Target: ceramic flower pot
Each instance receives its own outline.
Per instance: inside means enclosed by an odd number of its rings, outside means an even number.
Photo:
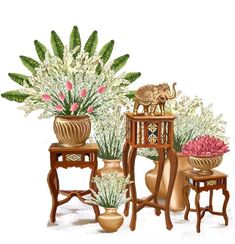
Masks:
[[[102,214],[98,216],[98,221],[101,227],[107,232],[114,232],[118,230],[121,226],[123,223],[124,219],[122,215],[118,213],[116,208],[105,208],[105,212]]]
[[[104,165],[104,167],[98,170],[98,172],[101,176],[104,175],[115,172],[117,172],[119,176],[124,176],[123,168],[122,168],[120,164],[121,162],[121,160],[119,159],[115,159],[109,160],[103,159]]]
[[[170,203],[170,209],[173,211],[180,211],[184,209],[185,208],[185,204],[183,195],[184,179],[183,171],[186,170],[192,169],[188,162],[188,157],[181,155],[183,154],[177,153],[178,159],[178,167],[175,182],[173,189],[173,190]],[[163,173],[159,191],[159,198],[162,199],[166,198],[168,185],[169,184],[170,170],[170,163],[168,157],[165,161]],[[145,176],[146,184],[151,193],[154,193],[155,185],[157,177],[158,171],[158,163],[155,163],[155,168],[147,172]]]
[[[68,115],[70,116],[56,116],[54,122],[54,131],[58,140],[60,144],[66,147],[76,147],[83,146],[88,138],[90,134],[91,128],[91,122],[89,116],[86,115],[82,116],[72,116]]]
[[[212,172],[214,171],[210,170],[218,166],[219,166],[222,161],[223,157],[223,155],[218,155],[220,156],[210,157],[191,157],[193,156],[188,157],[188,161],[190,165],[194,168],[199,169],[199,171],[194,172],[199,175],[210,175],[214,173]]]

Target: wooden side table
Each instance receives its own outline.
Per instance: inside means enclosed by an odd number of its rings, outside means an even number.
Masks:
[[[204,216],[206,211],[210,212],[211,214],[216,215],[223,216],[226,225],[228,225],[228,217],[226,211],[227,205],[229,198],[229,193],[227,189],[227,175],[219,171],[213,170],[213,175],[205,176],[200,176],[194,173],[196,171],[189,170],[182,173],[185,175],[186,184],[184,187],[184,197],[186,205],[186,209],[184,217],[185,220],[188,220],[188,215],[190,211],[197,213],[197,220],[196,229],[199,234],[200,232],[200,228],[201,220]],[[222,188],[222,192],[225,198],[223,203],[222,212],[217,212],[213,210],[213,190],[218,190]],[[200,207],[200,193],[204,191],[209,191],[209,205],[204,208]],[[195,199],[195,203],[196,209],[190,209],[189,195],[190,189],[194,190],[196,192]]]
[[[134,231],[136,226],[137,212],[147,206],[155,208],[155,214],[160,216],[161,210],[165,210],[165,220],[167,229],[171,230],[173,226],[170,217],[170,201],[173,188],[177,171],[178,163],[177,155],[173,148],[173,144],[174,122],[175,116],[171,115],[157,116],[148,116],[138,115],[134,116],[132,112],[131,113],[126,113],[126,141],[123,150],[123,167],[125,176],[130,175],[130,180],[135,183],[130,184],[130,189],[128,189],[127,196],[131,194],[132,208],[132,213],[130,225],[130,229]],[[158,151],[159,159],[159,169],[156,182],[155,193],[144,199],[137,198],[137,194],[135,182],[135,160],[138,148],[154,148]],[[160,205],[158,202],[158,195],[166,154],[169,158],[170,164],[170,174],[166,200],[164,205]],[[128,217],[129,211],[129,201],[125,206],[124,214]]]
[[[87,144],[83,146],[71,148],[72,147],[64,147],[56,143],[52,143],[49,149],[50,155],[50,164],[51,168],[48,174],[48,178],[47,179],[52,199],[52,206],[50,216],[50,220],[53,224],[55,222],[55,218],[57,207],[68,202],[71,198],[75,196],[84,203],[86,199],[83,196],[91,194],[90,188],[96,190],[96,187],[92,180],[95,175],[97,168],[97,153],[99,148],[97,144]],[[57,169],[61,167],[66,169],[72,167],[87,168],[91,168],[90,182],[89,185],[90,189],[86,190],[60,190],[59,184],[59,180],[57,170]],[[94,209],[96,222],[99,214],[99,209],[97,205],[88,204],[93,206],[93,211]],[[58,200],[58,194],[62,194],[66,196],[66,198],[62,200]]]

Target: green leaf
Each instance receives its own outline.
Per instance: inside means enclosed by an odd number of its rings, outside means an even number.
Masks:
[[[76,47],[79,46],[78,52],[79,51],[80,53],[81,49],[81,40],[79,31],[77,26],[74,26],[70,35],[70,40],[69,49],[72,50]]]
[[[129,60],[129,55],[127,54],[122,56],[121,56],[114,60],[113,65],[112,63],[111,69],[114,70],[115,73],[119,71],[127,62],[128,58]]]
[[[131,72],[127,73],[124,77],[124,79],[128,80],[131,84],[133,82],[141,76],[141,73],[139,72]]]
[[[92,57],[90,56],[94,55],[98,42],[98,35],[97,31],[93,31],[93,32],[88,39],[85,45],[84,50],[89,53],[89,57]]]
[[[12,90],[14,91],[9,91],[1,94],[2,97],[8,100],[13,101],[20,103],[24,102],[24,100],[28,97],[30,96],[27,94],[22,93],[16,90]]]
[[[108,61],[112,53],[114,45],[114,40],[111,40],[111,41],[107,43],[104,45],[99,53],[99,55],[102,60],[104,64]]]
[[[34,74],[36,72],[35,69],[36,68],[39,66],[39,63],[33,59],[29,57],[24,56],[20,56],[20,58],[25,67]]]
[[[101,64],[99,63],[96,68],[96,72],[99,76],[102,70]]]
[[[16,73],[8,73],[8,76],[14,81],[20,85],[21,85],[22,87],[25,80],[28,84],[28,77],[24,75]]]
[[[61,59],[63,59],[64,47],[64,46],[60,38],[55,31],[52,31],[51,34],[51,44],[54,54],[60,58]]]
[[[34,43],[35,48],[39,58],[41,61],[45,60],[45,56],[47,49],[44,45],[37,40],[35,40]]]
[[[125,96],[127,97],[131,100],[134,100],[135,96],[135,91],[131,91]]]

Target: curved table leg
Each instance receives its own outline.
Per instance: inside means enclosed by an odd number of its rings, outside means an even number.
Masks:
[[[186,184],[183,189],[183,193],[184,199],[186,206],[186,210],[184,216],[184,220],[188,220],[188,216],[190,209],[189,195],[189,191],[190,189],[188,185]]]
[[[128,157],[130,145],[126,142],[125,143],[123,149],[123,154],[122,158],[123,166],[124,175],[126,178],[129,172],[128,165]],[[128,201],[125,205],[124,211],[124,215],[127,216],[129,215],[129,210],[130,202]],[[127,188],[126,197],[129,198],[130,196],[130,190],[128,185]]]
[[[155,187],[154,198],[154,202],[157,203],[158,203],[158,194],[161,182],[164,166],[165,158],[165,149],[161,148],[163,149],[156,149],[158,150],[159,160],[159,165],[157,177]],[[161,213],[161,212],[160,208],[155,208],[155,213],[158,217]]]
[[[129,162],[130,176],[130,181],[132,182],[130,185],[131,194],[132,200],[132,212],[131,221],[129,226],[132,231],[134,231],[136,226],[137,210],[137,202],[136,200],[137,196],[135,182],[135,176],[134,171],[135,165],[135,161],[137,150],[136,148],[131,148],[128,161]]]
[[[57,173],[56,169],[51,169],[48,174],[47,180],[51,195],[52,199],[52,206],[50,216],[50,220],[53,224],[56,220],[56,218],[55,217],[58,204],[59,185],[59,182]]]
[[[222,191],[224,196],[225,196],[225,197],[222,210],[224,221],[225,219],[225,225],[228,225],[228,217],[226,211],[227,206],[229,199],[230,196],[228,191],[227,189],[223,189]]]
[[[195,202],[197,217],[197,222],[196,227],[197,233],[200,233],[201,215],[201,213],[200,210],[201,212],[200,205],[199,201],[200,199],[200,194],[198,191],[195,196]]]
[[[170,163],[170,173],[169,182],[168,186],[166,199],[165,206],[165,216],[166,226],[168,230],[171,230],[173,226],[170,217],[170,202],[173,189],[177,172],[178,164],[178,160],[177,155],[175,151],[171,149],[168,149],[168,156]]]

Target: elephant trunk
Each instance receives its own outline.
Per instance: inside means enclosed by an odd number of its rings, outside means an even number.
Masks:
[[[168,99],[172,99],[176,97],[176,92],[175,87],[176,83],[173,83],[172,88],[172,93],[168,95],[166,95],[167,100]]]

